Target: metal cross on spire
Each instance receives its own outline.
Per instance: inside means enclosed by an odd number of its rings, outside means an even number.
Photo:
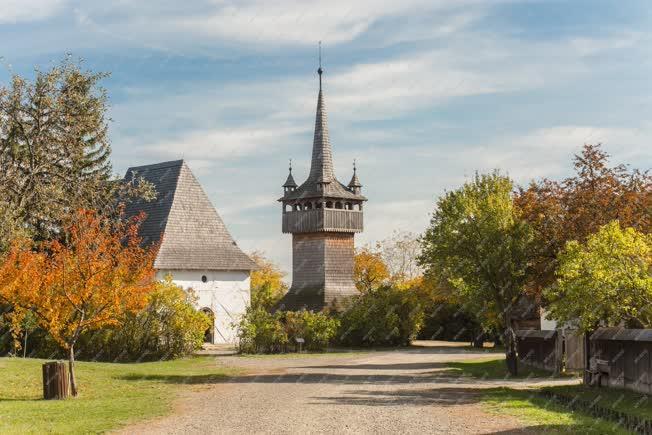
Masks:
[[[319,78],[319,88],[321,92],[322,86],[322,76],[323,70],[321,64],[321,42],[320,40],[318,44],[319,48],[319,66],[318,70]]]

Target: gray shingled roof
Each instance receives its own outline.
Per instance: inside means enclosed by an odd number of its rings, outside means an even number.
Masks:
[[[290,200],[308,198],[318,198],[325,197],[361,200],[365,201],[367,199],[362,195],[356,194],[336,179],[334,172],[332,157],[332,151],[329,137],[327,116],[323,94],[320,88],[318,99],[313,143],[311,167],[309,175],[305,182],[295,190],[287,192],[281,200]]]
[[[357,171],[354,166],[354,172],[352,178],[349,183],[348,186],[349,188],[362,187],[362,185],[357,175]]]
[[[282,187],[297,187],[297,185],[293,177],[292,173],[292,169],[290,168],[288,176],[285,182]]]
[[[148,215],[139,230],[145,244],[161,243],[154,266],[158,269],[219,270],[252,270],[256,268],[255,264],[236,244],[219,215],[200,185],[184,161],[178,160],[168,162],[129,168],[125,177],[126,181],[138,176],[153,184],[157,192],[157,199],[151,202],[135,201],[128,204],[126,210],[127,215],[131,216],[143,211]]]
[[[557,332],[556,330],[517,330],[515,335],[519,338],[530,338],[551,339],[554,337]]]
[[[590,340],[594,341],[598,340],[617,341],[629,341],[652,342],[652,329],[628,329],[617,327],[613,327],[609,328],[599,328],[591,335]]]

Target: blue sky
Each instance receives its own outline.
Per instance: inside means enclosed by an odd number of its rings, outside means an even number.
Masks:
[[[0,0],[0,81],[6,83],[12,72],[31,76],[34,65],[46,68],[70,52],[94,69],[113,73],[104,83],[111,100],[113,163],[117,174],[131,166],[185,157],[243,249],[262,250],[288,270],[290,262],[290,237],[280,234],[280,205],[276,202],[287,173],[287,158],[293,158],[297,181],[302,181],[308,173],[317,91],[317,41],[323,40],[324,85],[337,175],[342,182],[350,180],[352,159],[356,158],[367,198],[365,229],[357,244],[373,242],[399,230],[422,232],[438,195],[463,183],[474,172],[500,168],[521,184],[538,177],[562,177],[571,171],[570,159],[583,143],[602,142],[615,161],[646,169],[652,167],[652,5],[647,0],[500,0],[453,0],[351,1],[259,0],[146,1]]]

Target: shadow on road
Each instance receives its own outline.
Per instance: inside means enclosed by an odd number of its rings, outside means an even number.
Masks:
[[[293,384],[297,383],[312,384],[334,383],[346,385],[371,384],[383,383],[388,384],[406,384],[418,382],[425,382],[439,380],[445,381],[451,378],[432,374],[422,374],[408,375],[402,374],[392,375],[388,374],[360,375],[324,373],[302,373],[300,374],[270,374],[235,376],[231,377],[212,375],[153,375],[131,374],[119,377],[124,380],[148,380],[179,384],[252,383],[264,383]]]
[[[331,397],[312,397],[315,401],[311,404],[316,404],[333,403],[341,405],[351,405],[355,406],[359,405],[370,406],[391,406],[412,405],[421,406],[425,405],[448,406],[453,406],[474,403],[478,403],[481,399],[480,390],[475,388],[451,387],[441,387],[443,388],[399,390],[355,390],[347,391],[344,395]]]
[[[447,368],[446,363],[428,362],[416,362],[414,363],[400,363],[378,364],[336,364],[326,365],[302,366],[299,368],[312,369],[335,369],[358,370],[420,370],[440,368]]]

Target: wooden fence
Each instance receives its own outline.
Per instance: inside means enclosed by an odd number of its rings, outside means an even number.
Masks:
[[[564,362],[564,366],[567,371],[576,371],[583,372],[586,367],[585,351],[584,334],[582,334],[572,330],[567,330],[563,332],[564,343],[563,346]]]
[[[516,332],[519,361],[523,364],[555,372],[561,371],[562,355],[562,340],[557,330],[550,330],[546,331],[538,330],[519,330]]]
[[[558,372],[563,368],[569,371],[584,371],[585,367],[584,336],[572,330],[517,330],[519,359],[521,363],[546,370]]]
[[[590,369],[591,381],[594,385],[601,385],[628,389],[638,392],[652,394],[652,329],[600,328],[590,336],[590,357],[591,365]]]

